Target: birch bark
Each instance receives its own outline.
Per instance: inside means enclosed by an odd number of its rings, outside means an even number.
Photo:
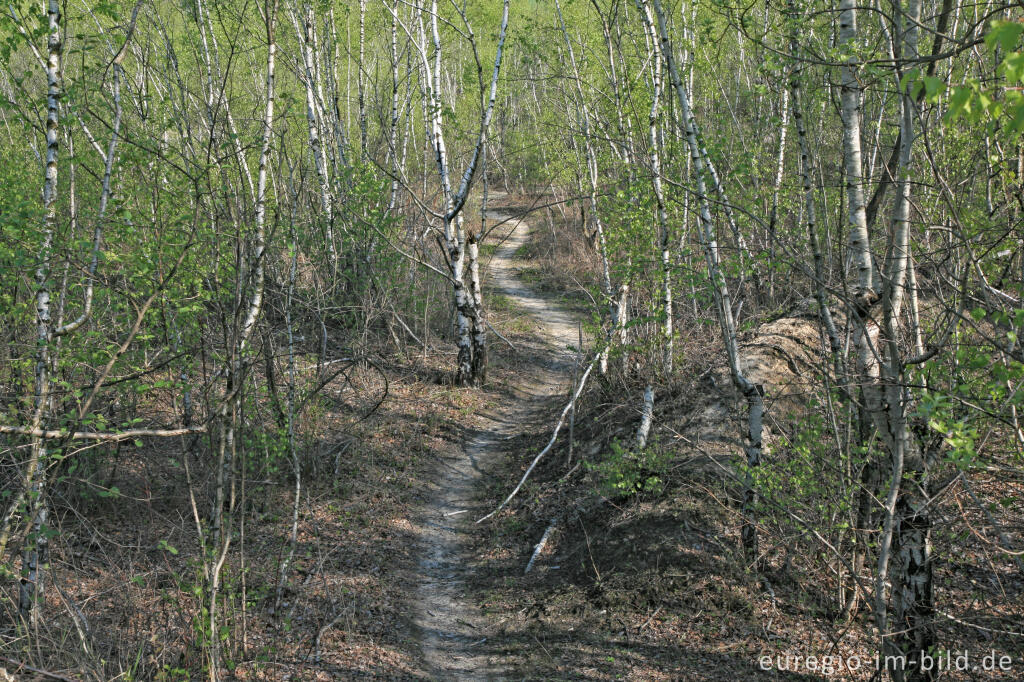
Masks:
[[[796,129],[800,156],[800,173],[804,199],[804,217],[814,266],[814,295],[818,306],[820,318],[829,340],[836,379],[841,381],[842,371],[841,340],[829,307],[827,298],[824,260],[818,235],[816,204],[812,178],[814,171],[804,116],[802,85],[802,65],[798,26],[799,19],[795,7],[795,0],[788,0],[787,9],[791,26],[790,33],[790,49],[794,62],[790,75],[789,90],[793,122]]]
[[[911,433],[908,423],[910,392],[905,386],[904,365],[896,339],[898,321],[907,288],[908,273],[913,278],[910,249],[911,153],[915,135],[914,120],[917,116],[917,100],[911,93],[911,85],[903,77],[919,57],[918,42],[921,9],[920,0],[907,0],[905,4],[896,3],[894,36],[902,43],[902,68],[897,70],[896,77],[901,89],[900,152],[896,177],[897,197],[893,212],[891,259],[885,289],[886,333],[888,337],[886,377],[890,427],[899,447],[905,450],[903,475],[895,508],[893,603],[894,618],[891,647],[917,664],[893,671],[896,682],[932,680],[936,675],[922,665],[923,652],[933,651],[937,642],[934,620],[933,571],[931,552],[930,470],[935,454],[924,449]],[[911,317],[915,323],[912,335],[919,340],[915,293],[911,290]],[[883,628],[883,638],[891,635]],[[916,289],[916,281],[909,285]]]
[[[751,382],[742,371],[730,291],[721,266],[721,259],[705,180],[708,170],[699,142],[688,94],[681,81],[664,12],[660,0],[652,0],[657,19],[657,34],[660,38],[662,56],[668,66],[673,89],[676,93],[685,134],[690,151],[694,170],[694,183],[699,205],[700,235],[710,282],[716,305],[728,362],[733,382],[748,403],[746,462],[747,470],[743,507],[746,517],[741,533],[743,546],[750,557],[757,557],[758,543],[756,527],[752,519],[757,501],[757,495],[753,479],[755,470],[761,465],[763,420],[763,388]],[[644,22],[653,25],[650,9],[646,0],[637,0]]]
[[[776,232],[778,219],[781,186],[784,177],[786,141],[788,125],[790,89],[783,89],[780,107],[780,118],[778,148],[772,199],[767,236],[767,247],[769,254],[769,278],[768,293],[770,301],[774,299],[774,285]]]
[[[52,367],[51,349],[52,333],[50,297],[50,270],[54,234],[57,226],[57,216],[59,133],[60,81],[62,46],[60,31],[60,8],[57,0],[48,0],[46,13],[48,31],[46,69],[47,86],[46,155],[43,189],[44,224],[39,266],[36,270],[36,350],[32,429],[40,429],[49,417]],[[45,437],[32,436],[22,493],[12,506],[8,518],[24,504],[30,523],[30,531],[22,551],[22,576],[19,591],[19,612],[22,618],[37,623],[39,618],[39,603],[43,594],[42,572],[46,566],[48,541],[44,530],[47,518],[46,489],[47,447]],[[4,537],[0,539],[0,555],[10,529],[4,527]]]
[[[665,197],[662,183],[660,150],[662,145],[658,131],[659,114],[662,91],[662,67],[663,57],[657,32],[648,14],[644,21],[650,43],[651,55],[652,93],[652,102],[649,114],[649,160],[651,181],[655,199],[655,212],[659,230],[658,239],[661,260],[662,276],[662,313],[664,317],[662,325],[663,370],[667,376],[671,374],[673,363],[673,321],[671,277],[672,271],[672,256],[670,248],[670,233],[665,205]],[[637,1],[637,7],[643,13],[647,10]]]
[[[255,223],[252,236],[249,279],[250,289],[244,317],[236,332],[227,367],[227,389],[219,415],[224,431],[219,444],[218,459],[218,476],[213,513],[214,548],[216,556],[210,571],[208,611],[209,661],[208,675],[211,682],[220,680],[220,657],[219,616],[221,577],[231,544],[235,491],[234,471],[235,467],[236,430],[241,411],[243,387],[249,364],[247,357],[251,337],[262,311],[265,279],[266,223],[267,182],[275,103],[276,25],[278,0],[268,0],[265,15],[267,49],[265,90],[266,94],[255,198]]]
[[[426,103],[424,111],[427,135],[438,172],[443,198],[443,209],[441,215],[449,278],[453,291],[457,356],[456,381],[462,385],[475,385],[479,379],[475,369],[481,369],[484,358],[474,364],[474,348],[484,349],[481,339],[474,342],[473,326],[482,331],[483,327],[472,286],[466,283],[467,265],[467,250],[478,248],[467,241],[462,212],[482,157],[497,96],[497,85],[502,63],[509,16],[509,0],[504,3],[487,103],[482,109],[480,127],[471,159],[462,175],[457,189],[453,188],[442,119],[441,80],[442,68],[442,48],[438,23],[437,0],[432,0],[428,14],[433,54],[428,58],[427,38],[422,19],[423,9],[419,12],[420,38],[417,48],[420,53]],[[474,54],[476,50],[475,39],[468,22],[463,15]],[[391,14],[397,19],[397,10]]]
[[[856,4],[854,0],[840,0],[839,6],[840,12],[839,45],[849,54],[841,67],[841,82],[840,95],[845,174],[848,205],[849,249],[856,271],[854,294],[857,306],[864,310],[873,303],[876,297],[874,269],[871,257],[864,196],[861,139],[861,108],[862,92],[857,76],[858,63],[856,55],[857,43]]]
[[[366,106],[365,79],[365,34],[366,0],[359,0],[359,37],[357,75],[358,112],[360,136],[360,163],[367,163],[368,131]]]
[[[846,193],[849,256],[855,270],[848,275],[853,343],[856,350],[856,379],[861,395],[861,434],[867,439],[873,426],[891,459],[892,483],[883,503],[886,518],[879,544],[874,607],[879,631],[884,633],[885,605],[883,596],[885,579],[888,571],[888,545],[891,539],[895,501],[903,466],[903,450],[890,431],[880,384],[879,326],[869,311],[878,299],[868,228],[864,195],[860,121],[862,94],[858,77],[856,4],[851,0],[840,0],[839,45],[848,54],[841,67],[840,110],[843,138],[843,156]],[[871,517],[871,499],[882,476],[880,462],[870,459],[865,464],[862,476],[864,487],[859,514],[859,526],[865,531]],[[864,537],[862,551],[866,551],[867,543]]]
[[[321,123],[318,118],[318,113],[313,46],[314,14],[312,4],[306,8],[306,16],[300,20],[296,9],[292,6],[290,14],[297,37],[303,65],[302,80],[305,89],[308,137],[319,187],[321,206],[324,216],[324,236],[333,271],[337,272],[338,256],[334,230],[333,199],[330,190],[326,160],[320,136]]]

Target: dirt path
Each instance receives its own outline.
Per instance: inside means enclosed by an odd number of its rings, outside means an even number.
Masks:
[[[423,544],[416,598],[416,623],[421,631],[423,655],[435,679],[452,680],[500,679],[504,672],[501,659],[489,646],[486,622],[474,604],[466,601],[466,582],[471,569],[465,549],[472,533],[480,528],[473,523],[497,504],[498,500],[478,501],[476,491],[492,461],[500,455],[501,442],[520,431],[524,422],[539,404],[568,384],[571,367],[566,346],[578,344],[577,321],[555,303],[525,285],[516,275],[515,253],[527,240],[528,226],[524,221],[512,219],[513,230],[496,252],[490,264],[491,287],[533,317],[550,349],[539,366],[526,373],[510,399],[486,416],[477,434],[467,441],[462,452],[439,465],[429,499],[423,509],[420,522]],[[491,220],[507,220],[507,216],[491,212]]]

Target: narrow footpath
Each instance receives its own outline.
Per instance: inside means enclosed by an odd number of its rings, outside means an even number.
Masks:
[[[496,251],[488,269],[492,290],[503,295],[533,318],[548,350],[523,374],[510,399],[485,415],[479,431],[468,440],[458,455],[439,463],[427,502],[420,511],[419,523],[423,540],[415,600],[423,657],[433,676],[439,680],[465,680],[502,679],[504,672],[502,662],[488,645],[486,623],[475,605],[466,600],[466,585],[471,564],[465,554],[473,533],[481,531],[474,521],[493,509],[501,500],[480,501],[478,493],[484,475],[502,453],[503,442],[521,431],[523,422],[552,394],[566,391],[571,375],[571,358],[567,346],[579,344],[577,321],[556,303],[523,283],[516,274],[516,251],[527,242],[528,223],[491,211],[489,220],[508,221],[514,228]]]

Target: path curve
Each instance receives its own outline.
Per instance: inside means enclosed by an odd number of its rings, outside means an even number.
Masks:
[[[524,418],[555,392],[563,392],[568,383],[572,357],[566,347],[578,345],[578,323],[568,311],[519,280],[515,264],[515,252],[527,242],[529,227],[525,221],[491,211],[488,219],[509,222],[513,228],[497,250],[488,268],[493,289],[533,317],[550,349],[542,366],[534,368],[515,386],[514,398],[497,407],[477,434],[468,440],[460,453],[441,462],[421,514],[420,526],[423,542],[415,600],[415,620],[420,632],[423,656],[435,680],[468,680],[501,679],[505,670],[501,658],[490,650],[485,619],[466,597],[467,566],[465,549],[475,528],[474,521],[497,505],[497,500],[488,501],[486,509],[476,498],[476,492],[489,465],[499,454],[501,441],[521,432]]]

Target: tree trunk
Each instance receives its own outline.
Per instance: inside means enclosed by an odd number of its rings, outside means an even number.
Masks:
[[[854,291],[858,308],[865,312],[867,308],[876,298],[874,275],[866,217],[863,181],[860,120],[861,108],[861,87],[858,80],[856,58],[851,56],[841,67],[841,85],[840,92],[846,186],[848,202],[849,246],[856,269],[856,277]],[[839,42],[851,51],[856,49],[856,6],[854,0],[840,0],[840,19]]]
[[[267,181],[275,102],[276,28],[277,0],[271,0],[265,19],[267,45],[265,89],[266,93],[255,200],[255,221],[248,278],[251,287],[244,317],[235,333],[227,362],[227,376],[225,396],[219,415],[223,431],[218,447],[218,470],[212,521],[214,560],[209,572],[208,620],[210,643],[208,676],[211,682],[220,680],[221,641],[218,633],[221,575],[232,541],[232,520],[235,504],[236,432],[239,424],[246,373],[249,365],[247,358],[250,340],[263,308],[265,276]]]
[[[480,368],[486,357],[474,364],[473,353],[474,345],[473,336],[474,324],[482,335],[485,331],[476,302],[480,284],[467,286],[465,279],[468,243],[463,225],[462,212],[482,157],[495,104],[509,14],[509,1],[505,0],[504,5],[488,99],[485,106],[481,89],[482,111],[480,129],[471,159],[462,176],[457,190],[453,188],[442,123],[442,110],[440,84],[442,59],[440,34],[438,24],[437,1],[433,0],[429,14],[433,59],[428,58],[426,33],[420,12],[420,40],[417,48],[420,54],[425,85],[424,92],[427,102],[424,112],[428,138],[437,168],[444,202],[443,227],[449,279],[452,285],[457,353],[456,382],[461,385],[473,385],[478,379],[473,367]]]
[[[662,324],[662,367],[667,377],[671,374],[673,365],[673,322],[671,277],[672,273],[672,257],[670,247],[670,235],[661,175],[661,141],[658,132],[658,124],[662,86],[662,56],[660,52],[658,36],[652,21],[645,21],[651,46],[652,103],[649,114],[649,162],[651,182],[655,199],[655,211],[658,227],[658,241],[660,249],[662,276],[662,313],[664,317]]]
[[[48,0],[47,9],[48,32],[46,70],[47,81],[46,156],[43,190],[44,238],[39,251],[40,261],[36,271],[36,334],[35,391],[31,426],[33,430],[42,428],[49,417],[50,410],[53,359],[50,355],[52,335],[49,277],[54,234],[57,226],[56,204],[58,188],[59,115],[62,44],[60,33],[60,10],[58,0]],[[46,486],[47,449],[45,437],[40,435],[31,438],[29,461],[25,464],[24,488],[12,507],[14,514],[24,503],[30,523],[30,530],[22,551],[22,574],[19,592],[19,614],[34,625],[39,621],[40,605],[44,598],[43,573],[46,567],[48,543],[46,528],[47,513]],[[0,557],[6,543],[9,528],[5,527],[0,547]],[[13,516],[9,511],[6,522]]]
[[[780,107],[780,119],[778,149],[775,175],[766,244],[769,254],[769,274],[768,293],[769,301],[774,300],[774,293],[775,251],[777,224],[779,217],[779,201],[782,182],[784,176],[786,137],[788,125],[790,89],[783,89]]]
[[[317,116],[318,111],[315,76],[315,59],[313,49],[313,36],[315,16],[312,4],[306,9],[306,16],[301,22],[295,11],[290,12],[298,40],[303,66],[302,77],[306,98],[306,110],[308,137],[319,187],[321,208],[324,218],[324,237],[331,264],[332,271],[336,273],[338,266],[338,256],[334,230],[333,200],[329,185],[326,160],[319,132],[321,126]]]
[[[695,174],[695,183],[701,225],[700,236],[726,350],[726,354],[733,382],[748,403],[748,413],[746,459],[747,468],[743,508],[746,516],[742,532],[743,549],[752,560],[756,560],[758,552],[758,540],[753,518],[757,501],[754,473],[761,463],[763,414],[763,395],[761,387],[752,382],[742,373],[730,292],[722,270],[718,244],[705,181],[707,170],[696,130],[688,94],[681,82],[665,17],[660,0],[653,0],[662,48],[661,52],[668,65],[673,89],[676,93]],[[636,0],[643,19],[649,25],[654,24],[646,0]]]
[[[909,390],[898,390],[906,382],[895,336],[911,268],[910,239],[910,165],[917,103],[911,92],[912,83],[903,83],[901,70],[896,73],[901,89],[900,155],[896,178],[897,196],[893,214],[893,241],[885,289],[886,330],[890,370],[887,377],[888,410],[891,420],[899,418],[899,424],[892,424],[893,434],[902,436],[907,453],[895,511],[893,598],[892,648],[907,656],[909,663],[905,671],[895,671],[894,678],[899,682],[915,682],[935,679],[935,670],[923,670],[920,658],[936,645],[930,536],[932,526],[928,488],[932,456],[922,452],[907,424]],[[920,19],[920,0],[907,0],[906,5],[896,4],[894,40],[901,41],[903,64],[915,64],[918,57],[918,27]],[[899,385],[891,385],[894,378],[900,379]]]
[[[555,0],[555,7],[558,15],[562,33],[567,47],[582,119],[582,130],[588,175],[590,183],[589,201],[594,222],[594,232],[601,261],[601,290],[610,307],[611,331],[617,326],[618,311],[612,293],[612,287],[605,232],[597,202],[598,188],[598,164],[591,133],[591,116],[582,87],[582,82],[576,56],[563,18],[559,1]],[[608,350],[607,346],[602,352],[600,363],[600,370],[603,375],[607,372]],[[612,342],[611,332],[607,343]]]

